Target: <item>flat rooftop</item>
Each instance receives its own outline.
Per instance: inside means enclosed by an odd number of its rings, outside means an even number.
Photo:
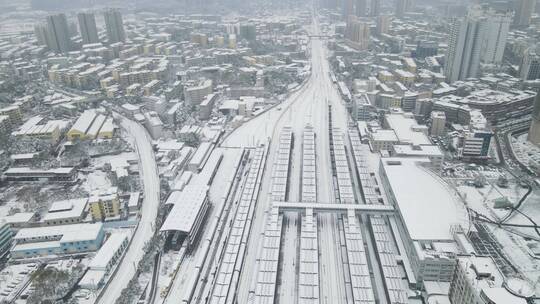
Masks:
[[[438,146],[434,145],[423,145],[419,146],[413,145],[393,145],[394,150],[397,155],[410,156],[425,156],[429,157],[438,156],[442,157],[443,154]]]
[[[89,198],[79,198],[77,199],[72,199],[61,201],[54,202],[49,209],[48,213],[42,218],[42,221],[50,221],[64,219],[72,218],[81,217],[86,207]]]
[[[455,192],[451,190],[445,182],[419,164],[423,163],[428,164],[429,160],[425,158],[382,158],[381,163],[381,168],[384,172],[383,180],[387,180],[396,201],[397,207],[412,240],[454,240],[450,231],[452,226],[457,224],[467,227],[468,219],[466,209]]]
[[[419,125],[413,117],[405,113],[392,113],[385,115],[385,119],[390,128],[393,129],[401,143],[410,143],[416,145],[430,145],[431,143],[429,139],[426,134],[422,131],[427,127],[425,126]]]
[[[65,225],[41,227],[29,228],[25,228],[18,231],[14,238],[16,240],[39,241],[48,238],[60,237],[60,242],[72,242],[90,240],[96,239],[102,230],[103,224],[101,223],[92,223],[90,224],[81,224]]]

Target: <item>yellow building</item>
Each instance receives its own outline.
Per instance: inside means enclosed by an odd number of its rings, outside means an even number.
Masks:
[[[414,83],[415,81],[415,74],[414,74],[410,72],[398,69],[394,72],[397,74],[399,80],[407,86],[408,86]]]
[[[237,40],[236,35],[232,34],[231,34],[228,39],[228,47],[232,49],[236,49],[237,47]]]
[[[89,202],[89,207],[93,220],[97,221],[101,221],[109,218],[116,217],[120,215],[120,204],[119,199],[117,194],[110,194],[106,195],[95,195],[90,197]]]
[[[382,82],[386,82],[393,81],[394,79],[394,75],[390,72],[386,70],[381,70],[383,71],[379,71],[378,75],[378,79]]]
[[[87,110],[79,117],[67,134],[67,137],[69,141],[76,139],[84,140],[87,132],[90,128],[92,124],[97,116],[96,112],[92,110]]]
[[[114,126],[111,118],[108,119],[105,115],[99,114],[94,110],[87,110],[79,117],[67,134],[67,137],[69,141],[77,139],[80,140],[92,140],[98,138],[113,138]]]
[[[115,126],[112,118],[108,118],[103,125],[100,130],[98,136],[98,138],[107,139],[112,139],[114,135]]]

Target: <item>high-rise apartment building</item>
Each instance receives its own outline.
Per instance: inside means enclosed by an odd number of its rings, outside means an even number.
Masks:
[[[412,0],[396,0],[396,9],[395,14],[397,17],[401,17],[407,12],[411,10],[412,6]]]
[[[380,15],[377,17],[376,26],[376,30],[378,35],[385,34],[387,33],[390,27],[390,21],[391,23],[390,16],[388,15]]]
[[[450,31],[445,66],[445,76],[447,81],[451,82],[477,76],[479,68],[481,51],[485,33],[485,28],[486,24],[481,16],[478,16],[476,10],[471,10],[465,18],[458,19],[454,19]]]
[[[79,27],[82,39],[84,44],[97,43],[99,42],[98,33],[94,13],[80,13],[76,16],[78,17]]]
[[[530,23],[531,16],[535,9],[536,4],[536,0],[516,0],[515,3],[514,25],[520,27],[528,26]]]
[[[531,80],[540,79],[540,45],[536,45],[538,46],[528,48],[525,52],[519,70],[519,77],[523,80]]]
[[[364,17],[368,15],[368,11],[367,0],[355,0],[355,8],[356,16],[360,17]]]
[[[34,25],[34,33],[36,37],[38,44],[47,46],[51,43],[48,40],[47,25],[45,24],[38,24]]]
[[[355,6],[354,0],[342,0],[342,4],[341,2],[343,16],[346,18],[350,15],[355,15],[356,13],[354,8]]]
[[[72,50],[72,44],[69,32],[69,28],[65,14],[47,15],[47,35],[48,47],[53,51],[59,53],[63,53],[68,52]]]
[[[430,135],[435,136],[440,136],[444,135],[446,121],[446,117],[445,112],[439,111],[432,111],[431,114],[431,120]]]
[[[361,50],[365,50],[368,48],[370,35],[369,28],[369,23],[359,21],[357,17],[350,15],[348,18],[346,28],[346,37],[353,46],[355,48]]]
[[[474,6],[468,12],[467,17],[460,19],[455,19],[452,25],[449,37],[449,45],[446,58],[445,75],[447,80],[451,82],[471,77],[477,77],[479,68],[480,62],[491,63],[500,63],[503,57],[511,15],[510,13],[499,13],[492,9],[478,6]]]
[[[485,19],[486,24],[485,29],[486,29],[481,57],[481,61],[487,63],[501,63],[502,61],[508,32],[512,18],[512,12],[498,12],[490,8],[491,9],[485,9],[479,12]]]
[[[120,12],[116,9],[108,9],[104,14],[105,22],[109,43],[124,42],[126,37],[123,24],[122,16]]]
[[[370,16],[378,16],[380,13],[380,7],[381,5],[380,0],[371,0],[370,3]]]

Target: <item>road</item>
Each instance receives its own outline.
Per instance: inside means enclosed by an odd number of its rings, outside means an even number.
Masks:
[[[124,118],[121,122],[122,127],[127,131],[134,142],[139,160],[140,174],[142,180],[144,191],[144,198],[140,212],[141,216],[138,227],[135,231],[128,248],[123,258],[101,294],[98,303],[103,304],[113,304],[120,296],[123,289],[126,288],[129,282],[134,276],[136,271],[136,267],[143,257],[145,243],[150,240],[154,232],[154,224],[158,211],[160,199],[160,185],[158,172],[150,137],[142,125]]]

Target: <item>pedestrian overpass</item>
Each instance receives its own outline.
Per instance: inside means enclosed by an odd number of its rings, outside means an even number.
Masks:
[[[370,215],[389,215],[393,214],[395,210],[393,206],[376,204],[343,204],[323,203],[301,202],[290,202],[274,201],[271,206],[278,209],[280,213],[291,211],[303,213],[305,214],[307,209],[309,209],[308,213],[323,213],[344,214],[348,214],[349,212],[353,212],[359,215],[367,214]]]

